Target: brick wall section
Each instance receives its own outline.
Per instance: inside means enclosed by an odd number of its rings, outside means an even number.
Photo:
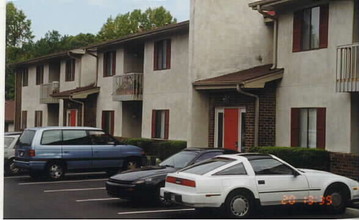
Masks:
[[[210,118],[209,125],[209,147],[214,147],[215,113],[215,107],[246,107],[245,130],[246,130],[244,148],[246,150],[254,145],[254,129],[255,107],[255,98],[243,95],[235,91],[222,92],[212,93],[209,97],[210,101],[209,118]],[[258,95],[260,99],[260,103],[259,138],[258,142],[259,146],[275,146],[275,120],[276,112],[275,114],[276,102],[276,92],[275,85],[274,84],[266,86],[264,89],[258,89],[250,91],[246,91]]]
[[[359,155],[352,154],[340,153],[330,152],[330,172],[345,176],[356,180],[359,181]]]

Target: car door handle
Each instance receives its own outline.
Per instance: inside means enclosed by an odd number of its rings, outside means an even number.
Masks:
[[[260,180],[259,179],[258,184],[265,184],[265,181],[264,180]]]

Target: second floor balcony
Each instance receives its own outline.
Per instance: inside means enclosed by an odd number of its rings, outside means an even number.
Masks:
[[[51,95],[59,92],[59,85],[60,85],[58,81],[54,81],[54,82],[46,84],[41,85],[40,90],[40,103],[43,104],[48,104],[59,103],[59,99],[52,97]]]
[[[359,92],[359,43],[349,45],[341,46],[337,47],[337,63],[336,84],[336,92]]]
[[[125,74],[119,75],[114,76],[113,88],[113,92],[112,97],[113,97],[113,101],[138,101],[142,100],[143,90],[143,73],[129,73]]]

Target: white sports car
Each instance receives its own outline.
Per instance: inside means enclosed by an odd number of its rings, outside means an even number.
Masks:
[[[223,207],[229,217],[245,218],[252,214],[257,205],[265,206],[270,205],[293,205],[296,203],[304,203],[308,205],[319,205],[324,207],[334,213],[339,213],[344,212],[347,205],[354,200],[359,200],[359,183],[351,179],[345,177],[322,171],[306,169],[297,169],[284,161],[272,155],[246,153],[248,154],[226,155],[222,155],[206,161],[196,164],[172,174],[167,175],[165,187],[161,189],[161,196],[165,199],[181,204],[199,209],[207,207]]]

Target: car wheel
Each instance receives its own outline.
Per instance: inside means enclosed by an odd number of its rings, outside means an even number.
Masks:
[[[65,167],[62,163],[58,162],[52,162],[47,165],[47,167],[46,171],[47,177],[51,180],[59,180],[63,178],[65,173]]]
[[[341,214],[345,212],[346,206],[348,200],[348,196],[342,188],[334,187],[336,188],[330,188],[325,194],[327,205],[326,207],[328,212],[329,212],[332,214]]]
[[[248,193],[244,191],[237,191],[230,193],[226,200],[225,205],[225,209],[229,217],[234,218],[247,218],[251,214],[253,207],[253,200],[252,196]]]
[[[137,168],[140,167],[140,164],[138,159],[134,158],[130,158],[124,161],[123,170],[132,170]]]
[[[8,175],[15,175],[20,173],[20,169],[17,167],[16,167],[13,159],[10,159],[6,165],[5,166],[5,174]]]

